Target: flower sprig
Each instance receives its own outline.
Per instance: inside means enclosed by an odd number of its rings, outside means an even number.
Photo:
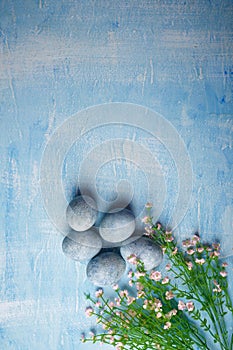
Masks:
[[[182,247],[178,246],[173,233],[164,229],[160,223],[153,223],[153,219],[150,215],[151,203],[146,204],[148,215],[142,220],[145,224],[145,234],[151,238],[155,243],[159,244],[169,259],[164,272],[158,270],[146,271],[140,258],[133,254],[128,257],[128,262],[135,267],[128,271],[128,279],[129,289],[121,290],[118,285],[112,286],[115,296],[113,300],[109,300],[102,289],[97,290],[95,297],[88,295],[86,296],[92,305],[87,307],[86,312],[87,316],[95,316],[97,324],[102,325],[103,331],[93,335],[89,338],[82,337],[82,341],[102,342],[113,345],[117,350],[128,349],[167,349],[195,349],[195,345],[200,349],[207,350],[214,349],[208,339],[207,334],[211,337],[213,342],[219,345],[221,350],[229,350],[233,348],[233,336],[229,334],[225,319],[226,314],[233,316],[232,302],[228,291],[227,272],[227,263],[220,260],[220,246],[218,242],[211,245],[202,243],[198,234],[193,235],[191,239],[183,240]]]

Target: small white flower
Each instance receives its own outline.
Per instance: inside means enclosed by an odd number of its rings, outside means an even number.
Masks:
[[[145,208],[150,209],[152,208],[153,204],[151,202],[147,202],[145,206]]]
[[[179,310],[185,310],[186,309],[186,305],[183,301],[179,300],[178,307]]]
[[[225,271],[220,271],[220,275],[223,277],[226,277],[227,276],[227,272]]]
[[[102,296],[103,295],[103,291],[104,290],[100,289],[95,292],[95,296],[98,298]]]
[[[194,310],[194,306],[193,302],[188,302],[187,301],[186,306],[188,310],[189,312],[190,310],[190,312]]]
[[[171,322],[166,322],[164,326],[164,329],[169,329],[171,326]]]
[[[174,298],[174,295],[172,291],[167,291],[165,294],[165,298],[166,300],[170,300]]]
[[[162,284],[165,284],[169,283],[169,277],[167,276],[162,280]]]
[[[203,259],[200,259],[196,258],[195,261],[197,264],[202,265],[205,263],[205,259],[201,258]]]
[[[89,317],[93,314],[93,310],[94,311],[92,307],[87,307],[85,311],[86,316]]]

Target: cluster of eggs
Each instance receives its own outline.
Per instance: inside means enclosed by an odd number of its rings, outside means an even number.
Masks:
[[[117,282],[125,272],[127,257],[134,254],[140,258],[144,263],[146,269],[149,270],[159,265],[162,260],[162,249],[147,237],[137,237],[130,240],[136,228],[135,218],[132,212],[126,208],[116,212],[106,213],[101,222],[98,228],[94,226],[98,217],[98,210],[95,202],[90,196],[77,196],[69,203],[66,213],[67,222],[70,227],[70,231],[63,241],[62,248],[65,255],[76,261],[89,261],[86,268],[87,278],[94,284],[100,286],[111,285]],[[120,247],[120,251],[115,253],[114,249],[106,251],[107,246]]]

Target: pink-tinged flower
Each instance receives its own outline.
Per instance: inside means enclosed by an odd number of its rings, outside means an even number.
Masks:
[[[162,277],[162,276],[161,272],[157,271],[152,271],[150,274],[150,279],[157,281],[160,281]]]
[[[202,265],[205,263],[205,259],[201,258],[203,259],[200,259],[196,258],[195,261],[197,264]]]
[[[163,226],[159,223],[158,224],[157,222],[156,227],[159,231],[162,227]]]
[[[169,329],[171,326],[171,322],[166,322],[164,326],[164,329]]]
[[[176,246],[172,252],[173,255],[176,255],[178,251],[178,248]]]
[[[186,306],[188,310],[189,312],[190,310],[190,312],[194,310],[194,306],[193,302],[188,302],[187,301]]]
[[[131,278],[128,283],[130,287],[131,286],[132,287],[133,286],[133,282]]]
[[[188,249],[187,252],[187,254],[192,255],[196,252],[192,249]]]
[[[101,305],[101,302],[99,301],[98,300],[95,304],[95,305],[98,309]]]
[[[130,263],[134,265],[136,265],[138,262],[137,258],[135,254],[131,254],[127,259],[129,263]]]
[[[187,266],[188,266],[188,270],[192,270],[193,266],[192,262],[188,261],[190,262],[186,262]]]
[[[108,303],[109,308],[112,309],[114,307],[114,303],[112,301]]]
[[[216,280],[213,280],[213,282],[216,287],[216,288],[213,289],[213,292],[218,292],[219,294],[222,290],[220,286]]]
[[[167,291],[165,294],[165,298],[166,300],[170,300],[174,298],[174,295],[172,291]]]
[[[114,289],[112,290],[118,290],[119,288],[118,284],[114,284],[112,288]]]
[[[198,247],[197,249],[198,253],[202,253],[204,250],[204,248],[202,247]]]
[[[149,235],[153,234],[154,230],[153,230],[152,226],[146,226],[145,229],[146,233],[145,231],[145,235]]]
[[[145,206],[145,208],[150,209],[152,208],[153,204],[151,202],[147,202]]]
[[[145,272],[141,272],[137,271],[135,272],[135,276],[137,279],[141,277],[145,276]]]
[[[128,291],[126,290],[122,290],[124,291],[120,291],[120,295],[122,299],[123,298],[128,296]]]
[[[176,315],[177,314],[177,310],[175,309],[174,309],[170,311],[165,315],[165,317],[170,319],[171,317]]]
[[[182,246],[188,248],[192,246],[192,242],[188,239],[186,241],[185,239],[182,243]]]
[[[194,245],[198,242],[200,241],[200,237],[199,236],[195,234],[192,238],[192,242]]]
[[[102,296],[103,295],[103,291],[104,290],[100,289],[95,292],[95,296],[98,298]]]
[[[145,224],[146,224],[150,223],[151,219],[152,218],[148,216],[144,216],[146,217],[143,217],[141,221]]]
[[[162,251],[164,255],[166,251],[166,247],[162,247]]]
[[[81,337],[81,342],[83,342],[84,344],[85,340],[85,336],[82,332]]]
[[[220,248],[220,243],[213,243],[212,246],[214,249],[219,250]]]
[[[165,268],[168,272],[171,268],[171,264],[168,263],[165,267]]]
[[[160,300],[156,298],[154,300],[155,311],[160,311],[161,307],[162,309],[162,304],[161,300]]]
[[[94,311],[92,307],[87,307],[85,311],[86,316],[89,317],[93,314],[93,310]]]
[[[186,309],[186,305],[183,301],[179,300],[178,307],[179,310],[185,310]]]
[[[160,311],[156,314],[156,318],[161,318],[162,317],[162,313]]]
[[[119,298],[115,298],[116,305],[119,306],[121,305],[121,302]]]
[[[144,288],[144,287],[140,282],[136,282],[136,288],[138,291],[142,291]]]
[[[114,336],[111,336],[109,340],[110,344],[113,344],[114,342]]]
[[[128,313],[131,317],[135,317],[137,313],[135,310],[130,309],[128,312]]]
[[[210,253],[210,257],[214,258],[219,256],[220,254],[220,252],[216,251],[214,251]]]
[[[135,300],[135,297],[129,296],[127,299],[127,305],[128,305],[132,304]]]
[[[171,242],[175,239],[174,238],[171,233],[166,234],[168,233],[166,233],[165,241],[167,242]]]
[[[131,270],[129,270],[128,274],[128,278],[132,278],[133,276],[133,271]]]
[[[220,275],[223,277],[226,277],[227,276],[227,272],[224,270],[225,271],[220,271]]]
[[[93,331],[90,331],[89,334],[92,338],[96,335],[95,334]]]
[[[177,310],[176,309],[172,309],[170,312],[171,315],[174,316],[177,314]]]
[[[222,267],[227,267],[228,265],[227,261],[226,263],[225,261],[223,264],[222,262]]]
[[[162,280],[162,284],[165,284],[169,283],[169,277],[167,276]]]
[[[145,292],[143,291],[139,291],[137,294],[137,298],[141,298],[145,296]]]
[[[207,252],[211,252],[213,250],[208,246],[207,245],[206,250]]]
[[[116,344],[116,350],[122,350],[123,348],[123,344],[124,343],[120,342]]]

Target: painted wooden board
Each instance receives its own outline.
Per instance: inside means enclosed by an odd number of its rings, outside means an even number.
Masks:
[[[61,210],[57,189],[61,188],[64,200],[71,201],[79,185],[79,175],[82,170],[82,180],[94,174],[97,193],[104,201],[113,201],[117,195],[119,181],[126,186],[126,194],[133,194],[133,207],[139,219],[152,187],[156,214],[165,225],[169,223],[178,198],[181,211],[186,212],[174,230],[179,240],[197,231],[207,240],[220,239],[223,255],[229,265],[229,276],[232,280],[233,257],[233,172],[233,4],[231,0],[199,0],[195,1],[167,0],[92,1],[88,0],[61,1],[49,0],[6,1],[0,0],[0,84],[1,166],[0,305],[0,348],[6,350],[69,350],[100,349],[99,345],[83,344],[79,341],[82,330],[88,330],[94,324],[84,316],[85,304],[83,292],[96,290],[86,279],[85,264],[75,263],[62,254],[61,246],[64,233],[52,221],[49,209],[54,213]],[[51,144],[53,135],[59,135],[57,149],[52,149],[47,178],[44,171],[42,181],[52,185],[46,194],[40,189],[40,175],[47,144]],[[130,104],[129,113],[122,123],[122,109],[118,114],[112,106],[107,114],[99,109],[94,117],[83,110],[98,105],[115,104]],[[51,163],[55,170],[62,161],[60,177],[61,185],[53,186],[58,171],[51,171]],[[77,129],[72,129],[63,137],[64,129],[72,119],[73,115]],[[148,111],[152,120],[148,131],[148,117],[134,110]],[[186,153],[190,159],[192,170],[186,165]],[[70,145],[71,138],[77,131],[77,139]],[[191,190],[188,204],[185,189]],[[58,153],[66,148],[66,154]]]

